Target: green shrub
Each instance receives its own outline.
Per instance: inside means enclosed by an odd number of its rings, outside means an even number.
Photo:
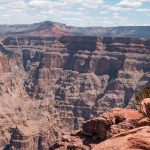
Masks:
[[[150,98],[150,86],[147,86],[143,88],[136,96],[136,101],[139,103],[141,103],[142,99],[146,98]]]

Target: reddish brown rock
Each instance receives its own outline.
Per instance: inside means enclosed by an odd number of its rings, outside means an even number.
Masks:
[[[142,100],[141,105],[141,110],[146,116],[150,117],[150,98],[145,98],[147,99]]]
[[[115,134],[137,127],[139,123],[137,122],[143,118],[143,115],[141,114],[137,111],[130,109],[121,109],[117,108],[119,109],[113,109],[112,111],[104,113],[101,117],[93,119],[84,123],[82,128],[83,132],[83,134],[99,139],[101,141],[105,140],[105,139],[109,138]]]
[[[3,149],[5,145],[9,144],[11,136],[11,129],[24,124],[27,120],[37,123],[38,129],[45,128],[47,129],[47,126],[55,127],[57,129],[52,128],[51,140],[55,142],[60,136],[62,131],[69,132],[75,129],[79,129],[83,122],[101,114],[115,107],[134,106],[134,97],[136,92],[140,90],[144,86],[149,84],[150,75],[149,72],[150,68],[149,39],[125,38],[97,37],[59,37],[21,36],[15,37],[11,37],[3,38],[0,45],[0,115],[0,131],[2,131],[0,139],[0,149]],[[116,115],[118,111],[113,113],[112,117],[110,113],[100,117],[101,119],[97,121],[89,121],[89,132],[85,131],[92,136],[82,135],[86,140],[85,144],[91,141],[91,140],[96,141],[96,139],[103,140],[112,136],[115,134],[143,124],[148,124],[149,120],[139,120],[133,117],[133,120],[123,114],[119,117]],[[104,130],[103,134],[99,135],[102,128]],[[100,129],[95,122],[99,122]],[[95,126],[90,128],[90,124]],[[31,127],[28,125],[29,132]],[[78,137],[84,140],[79,135]],[[96,127],[98,130],[94,131]],[[49,129],[45,132],[48,133]]]
[[[93,148],[99,148],[98,146],[104,143],[102,142],[105,141],[110,141],[106,139],[114,139],[114,138],[118,139],[118,137],[127,135],[128,134],[134,133],[140,130],[141,129],[143,130],[147,128],[142,127],[150,124],[149,118],[145,118],[142,114],[137,111],[130,109],[123,109],[117,108],[103,114],[99,117],[88,121],[83,124],[82,130],[69,134],[63,136],[61,142],[57,142],[65,149],[70,148],[79,150],[77,149],[89,150]],[[111,149],[111,145],[110,147],[106,145],[106,149]],[[118,145],[117,149],[120,145],[116,142],[115,146]],[[122,139],[121,143],[126,139]]]
[[[121,134],[116,135],[110,139],[107,140],[95,146],[92,150],[115,150],[113,149],[120,150],[140,150],[138,149],[145,150],[149,150],[150,148],[150,128],[149,126],[146,126],[138,128],[135,129],[120,133]]]

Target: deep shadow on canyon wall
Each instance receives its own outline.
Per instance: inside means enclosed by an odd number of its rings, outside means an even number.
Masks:
[[[29,127],[35,126],[32,124],[40,125],[36,128],[40,128],[44,124],[49,124],[49,121],[46,121],[46,117],[52,120],[51,126],[56,127],[65,131],[76,129],[78,129],[84,121],[100,114],[111,108],[118,107],[133,107],[135,94],[144,86],[149,84],[150,80],[150,39],[98,37],[77,37],[66,36],[58,38],[51,37],[19,36],[17,37],[8,37],[3,39],[0,49],[0,70],[1,74],[0,83],[0,91],[1,97],[8,96],[8,99],[1,104],[3,105],[11,110],[15,110],[15,114],[17,119],[21,116],[17,115],[21,112],[26,111],[25,116],[29,120],[34,120],[36,123],[28,123]],[[55,132],[51,134],[53,137],[57,137]],[[36,122],[41,117],[41,122]]]

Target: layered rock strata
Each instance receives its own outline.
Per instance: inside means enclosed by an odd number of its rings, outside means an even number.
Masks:
[[[9,37],[1,39],[0,52],[0,105],[1,116],[0,129],[2,135],[0,138],[0,147],[3,147],[9,143],[11,137],[10,135],[15,133],[23,135],[22,131],[18,131],[20,125],[30,129],[31,127],[27,125],[29,120],[35,122],[37,128],[35,136],[31,136],[33,131],[28,135],[27,139],[31,139],[32,142],[34,138],[40,139],[40,135],[43,135],[41,130],[45,128],[47,133],[52,132],[52,141],[58,138],[61,133],[60,129],[66,132],[76,129],[79,129],[83,122],[108,110],[115,107],[133,107],[135,94],[144,86],[150,84],[150,39],[122,38],[98,37],[62,37],[58,38],[52,37],[20,37]],[[45,141],[49,141],[49,137],[45,136]],[[51,145],[51,142],[47,143],[43,145]],[[15,139],[10,141],[15,143]],[[34,145],[37,146],[37,141]],[[34,144],[28,144],[33,146]],[[11,129],[12,126],[14,130]]]
[[[65,150],[71,148],[69,149],[78,150],[106,150],[119,149],[123,150],[127,149],[130,150],[134,149],[137,150],[139,149],[146,150],[150,148],[149,137],[150,121],[148,116],[145,116],[141,113],[132,109],[128,109],[116,108],[110,111],[105,113],[98,117],[90,120],[84,123],[82,127],[79,131],[66,135],[62,136],[62,140],[56,144],[53,148],[54,149],[58,149]]]
[[[56,22],[48,21],[38,23],[30,24],[6,25],[0,25],[0,35],[23,35],[46,36],[89,36],[102,36],[121,37],[125,37],[150,38],[150,26],[129,26],[111,27],[82,27],[68,26],[64,24]]]
[[[141,107],[141,112],[136,111],[133,109],[128,109],[116,108],[109,111],[103,114],[98,117],[85,122],[80,130],[70,134],[62,136],[62,140],[56,144],[54,149],[60,149],[65,150],[70,148],[76,150],[109,150],[115,149],[126,150],[126,149],[131,150],[140,150],[138,149],[145,150],[149,150],[150,148],[150,144],[149,140],[150,134],[149,132],[150,128],[150,120],[149,111],[148,111],[150,107],[150,98],[145,98],[147,99],[142,100]]]

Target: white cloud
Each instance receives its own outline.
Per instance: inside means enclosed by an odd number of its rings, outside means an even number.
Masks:
[[[142,8],[138,8],[140,9],[135,10],[139,12],[150,13],[150,9]]]
[[[61,0],[57,1],[45,0],[31,0],[28,4],[29,6],[36,7],[48,7],[52,8],[56,7],[59,8],[59,6],[62,10],[62,8],[66,8],[71,7],[77,4],[81,6],[81,7],[85,7],[89,8],[92,7],[94,8],[99,7],[97,6],[103,3],[103,0]]]
[[[119,2],[116,6],[123,8],[136,8],[141,6],[142,4],[142,2],[137,0],[131,0],[133,1],[129,0],[123,0]]]
[[[31,0],[27,2],[23,0],[0,0],[0,24],[4,24],[29,23],[38,22],[48,20],[65,23],[69,25],[82,26],[109,26],[122,25],[135,24],[135,23],[131,18],[130,20],[130,16],[127,16],[123,15],[127,12],[130,12],[141,13],[145,15],[149,14],[150,9],[141,7],[144,2],[150,2],[150,0],[120,0],[120,2],[116,4],[112,5],[111,5],[105,2],[107,1],[101,0],[54,0]]]
[[[145,2],[150,2],[150,0],[121,0],[116,6],[123,8],[137,8],[141,6],[143,6],[141,5]]]
[[[140,12],[144,14],[147,12],[147,14],[150,10],[150,9],[146,8],[144,8],[142,7],[145,2],[147,2],[150,7],[150,0],[122,0],[116,4],[112,5],[104,5],[102,6],[105,11],[105,9],[109,11],[109,12],[118,13],[127,13],[125,12],[130,13],[136,13]]]

